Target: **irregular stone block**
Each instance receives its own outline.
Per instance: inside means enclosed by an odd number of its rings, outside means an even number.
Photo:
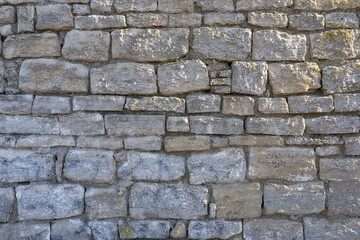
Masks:
[[[328,13],[325,18],[326,20],[326,27],[329,28],[358,28],[359,26],[359,19],[355,13],[334,12],[332,13]]]
[[[244,123],[242,119],[236,118],[211,117],[209,116],[190,116],[190,131],[191,133],[200,134],[218,134],[223,135],[242,134],[244,130]]]
[[[256,10],[267,9],[280,8],[290,7],[292,4],[293,3],[292,0],[271,0],[265,1],[259,0],[253,1],[255,0],[238,0],[236,3],[236,10]]]
[[[285,13],[277,12],[272,13],[260,12],[250,12],[248,15],[248,22],[253,25],[263,27],[273,27],[286,28],[288,24],[288,18],[286,14]]]
[[[288,102],[287,104],[286,98],[282,98],[281,97],[277,98],[258,98],[257,104],[258,108],[258,111],[264,114],[282,114],[289,113]]]
[[[51,4],[47,5],[36,6],[36,11],[37,15],[36,22],[36,30],[52,30],[57,31],[70,29],[74,27],[74,22],[72,13],[72,9],[70,5],[62,4]]]
[[[81,64],[75,64],[54,59],[27,59],[22,63],[19,75],[19,88],[24,91],[30,92],[49,93],[83,93],[87,92],[88,84],[88,75],[89,71],[88,68]]]
[[[56,33],[34,33],[32,34],[24,34],[12,35],[6,38],[5,42],[3,44],[3,54],[5,59],[12,59],[21,57],[24,58],[29,58],[52,57],[56,57],[60,56],[60,44]]]
[[[229,145],[228,142],[228,138],[218,137],[211,137],[211,147],[214,148],[218,148],[227,147]]]
[[[221,151],[213,153],[193,154],[187,159],[187,165],[190,176],[190,184],[217,183],[223,183],[240,182],[245,181],[246,173],[246,164],[245,155],[242,148],[228,148]]]
[[[116,150],[123,149],[123,141],[121,138],[113,137],[93,137],[83,136],[79,136],[77,139],[77,147],[82,148],[90,148],[105,149]]]
[[[315,152],[316,150],[316,155],[321,157],[325,157],[339,155],[340,153],[340,148],[337,146],[323,146],[321,147],[316,147]]]
[[[251,51],[251,36],[252,34],[250,29],[233,27],[202,27],[200,28],[195,28],[193,31],[193,41],[192,48],[194,52],[203,55],[204,58],[209,59],[214,59],[228,61],[240,60],[244,60],[250,55]]]
[[[293,14],[289,16],[289,27],[300,31],[309,31],[320,30],[324,29],[325,25],[325,19],[323,15],[322,14],[314,13],[302,13],[300,14]]]
[[[23,116],[18,116],[0,115],[0,133],[5,133],[34,134],[59,134],[59,124],[56,118],[45,118],[41,117]]]
[[[122,111],[125,103],[125,97],[123,96],[110,96],[96,95],[92,95],[90,96],[74,96],[73,99],[73,110],[76,111]]]
[[[248,174],[248,178],[253,180],[256,179],[277,179],[291,181],[310,181],[315,179],[317,175],[317,172],[315,164],[315,154],[313,148],[284,147],[271,147],[269,148],[251,148],[249,153]]]
[[[125,16],[121,15],[111,15],[107,16],[101,15],[89,15],[87,16],[79,16],[75,17],[75,27],[76,29],[89,30],[104,29],[119,28],[123,28],[127,26],[126,24],[126,20]]]
[[[85,213],[89,219],[99,219],[119,217],[123,217],[127,216],[127,208],[126,193],[126,189],[122,187],[112,187],[110,188],[87,188],[85,195],[85,202],[86,206]]]
[[[92,68],[90,72],[91,92],[94,94],[121,94],[125,95],[136,94],[157,94],[156,76],[154,66],[149,64],[129,63],[115,63],[96,68]]]
[[[356,55],[354,48],[355,34],[353,30],[345,30],[334,30],[318,33],[310,34],[311,48],[311,53],[313,58],[334,60],[339,59],[345,59],[354,58]]]
[[[0,8],[0,24],[7,24],[16,23],[15,8],[11,6],[3,6],[1,7]]]
[[[98,221],[90,221],[88,222],[88,226],[90,227],[94,240],[104,240],[108,239],[109,240],[114,239],[116,240],[118,237],[118,232],[117,221],[115,220],[100,220]]]
[[[342,145],[344,142],[339,137],[333,136],[312,137],[308,137],[298,136],[296,137],[292,137],[286,138],[286,145],[298,145],[302,146],[302,145],[306,146],[317,145],[315,146],[332,145]]]
[[[288,221],[289,220],[275,219],[253,219],[251,220],[244,221],[244,225],[243,230],[245,239],[271,239],[275,237],[275,235],[277,239],[282,239],[303,240],[303,228],[301,223]]]
[[[233,62],[232,67],[232,91],[238,93],[254,95],[258,95],[259,96],[263,94],[266,90],[267,81],[268,75],[267,73],[268,69],[268,65],[264,62]]]
[[[0,95],[0,113],[3,114],[17,115],[22,114],[30,114],[31,112],[31,108],[33,100],[33,96],[31,95]]]
[[[338,112],[351,112],[360,111],[360,94],[336,94],[334,95],[334,99],[335,111]]]
[[[146,151],[160,151],[162,146],[162,138],[158,136],[146,136],[144,137],[130,137],[125,139],[124,141],[125,149],[143,150]]]
[[[108,135],[132,136],[135,135],[143,136],[148,135],[165,135],[165,115],[105,115],[105,124]]]
[[[113,181],[115,173],[115,161],[113,156],[113,152],[109,151],[99,150],[85,150],[71,149],[66,156],[64,166],[63,173],[64,177],[71,181],[76,181],[96,183],[110,183]]]
[[[170,230],[170,221],[150,220],[130,220],[132,221],[119,220],[118,224],[120,237],[122,239],[139,239],[143,238],[160,239],[168,238]]]
[[[290,109],[290,113],[317,113],[330,112],[334,109],[333,102],[333,97],[331,96],[288,96],[288,101]]]
[[[184,28],[153,29],[141,29],[132,28],[128,29],[115,30],[111,33],[112,37],[112,57],[115,59],[123,59],[142,62],[143,61],[152,61],[150,62],[166,61],[180,58],[188,53],[189,49],[189,30]]]
[[[246,20],[245,16],[241,13],[221,13],[216,12],[212,13],[208,13],[204,15],[204,24],[207,25],[213,26],[214,25],[239,25],[245,22],[246,22]]]
[[[35,97],[32,107],[32,113],[35,115],[43,115],[62,114],[66,114],[70,113],[71,108],[70,103],[70,98],[68,97],[47,96],[41,96],[39,95]]]
[[[360,155],[360,137],[345,137],[345,155]]]
[[[255,103],[254,98],[250,97],[235,97],[225,96],[223,97],[222,108],[222,113],[226,115],[235,115],[239,116],[250,115],[254,115],[254,111]]]
[[[357,181],[344,181],[340,182],[329,182],[329,191],[327,200],[328,212],[328,216],[339,215],[344,215],[357,217],[360,216],[360,203],[358,200],[360,197],[360,183]]]
[[[208,11],[219,12],[230,12],[235,10],[233,1],[229,0],[224,0],[220,2],[211,0],[195,0],[196,7],[197,6],[199,6],[203,9],[201,10],[206,12]]]
[[[261,216],[262,193],[259,183],[248,183],[246,184],[218,185],[212,186],[213,195],[217,209],[217,218],[232,219],[252,218]]]
[[[60,147],[70,147],[75,146],[75,141],[73,137],[69,136],[65,136],[43,135],[30,135],[28,136],[22,136],[18,138],[16,143],[16,147],[21,148],[41,148]]]
[[[139,12],[156,11],[157,9],[157,0],[115,0],[114,5],[115,8],[117,12]]]
[[[256,134],[282,135],[303,135],[305,128],[305,118],[298,116],[294,117],[284,118],[271,117],[273,118],[254,118],[256,117],[247,118],[245,124],[246,131],[249,133]]]
[[[190,132],[189,119],[188,117],[180,117],[174,116],[170,116],[167,118],[166,125],[166,131],[171,132]]]
[[[175,238],[185,238],[187,235],[187,226],[185,221],[177,221],[175,225],[170,232],[170,237]]]
[[[242,223],[241,221],[237,222],[221,220],[211,220],[209,221],[190,221],[189,226],[189,238],[192,239],[211,239],[216,238],[223,239],[227,239],[231,237],[242,233]]]
[[[193,0],[159,0],[158,3],[158,10],[161,12],[180,13],[178,12],[193,12],[194,10],[194,5]]]
[[[135,219],[158,218],[185,219],[196,219],[207,215],[208,195],[208,188],[201,186],[193,186],[180,183],[176,184],[165,184],[167,185],[152,183],[154,184],[146,183],[137,183],[132,186],[129,201],[129,208],[130,216]]]
[[[360,128],[360,118],[355,116],[323,116],[319,117],[311,118],[306,119],[306,132],[310,134],[338,134],[351,133],[355,133],[359,132]]]
[[[307,49],[306,44],[306,36],[303,34],[289,34],[285,32],[274,30],[260,30],[254,32],[253,37],[253,52],[252,59],[255,60],[278,61],[305,61],[305,57]]]
[[[166,27],[166,26],[168,22],[168,16],[167,14],[147,13],[135,13],[131,14],[127,14],[127,23],[129,27],[144,27],[142,28],[151,27]]]
[[[128,97],[126,102],[125,109],[127,109],[133,111],[149,111],[168,112],[185,113],[185,99],[181,98],[173,97],[162,97],[154,96],[154,97],[132,98]]]
[[[334,66],[325,67],[323,70],[322,83],[325,94],[340,93],[355,92],[360,90],[360,82],[358,76],[360,73],[360,61],[355,61],[344,64],[338,67]]]
[[[63,184],[59,185],[42,184],[38,185],[25,185],[16,187],[16,192],[18,216],[20,220],[37,219],[57,219],[75,216],[82,214],[84,206],[83,198],[84,196],[84,189],[82,186],[75,184]]]
[[[191,151],[200,151],[209,150],[210,148],[210,137],[206,136],[176,136],[172,137],[165,137],[164,141],[165,149],[168,152],[172,152]]]
[[[201,26],[202,20],[202,15],[198,13],[181,13],[177,14],[169,14],[168,27],[197,27]]]
[[[284,185],[269,183],[265,184],[264,195],[264,208],[265,214],[286,214],[284,215],[308,214],[319,213],[325,210],[325,191],[323,182],[314,182],[310,183],[301,183],[293,185]]]
[[[320,161],[320,179],[324,180],[335,181],[358,180],[360,180],[360,159],[358,158],[339,158],[335,159],[327,158],[321,158]]]
[[[282,137],[274,136],[230,136],[229,139],[229,145],[232,146],[283,146],[284,144],[284,140]]]
[[[9,220],[9,218],[13,210],[13,207],[15,199],[15,192],[13,188],[0,188],[0,222],[8,222]],[[0,226],[0,233],[2,232]],[[4,236],[4,234],[1,235]]]
[[[51,238],[56,239],[73,239],[90,240],[91,238],[91,232],[90,228],[86,225],[84,221],[80,219],[64,219],[60,220],[57,220],[51,223]]]
[[[70,30],[66,35],[64,40],[64,44],[62,50],[62,54],[64,58],[75,61],[98,62],[104,62],[108,60],[109,56],[110,39],[110,35],[108,32],[96,31],[88,31]]]
[[[18,223],[4,224],[0,225],[0,234],[4,240],[14,240],[27,239],[46,240],[50,239],[50,224],[48,223],[36,223],[24,222],[20,222]]]
[[[302,93],[315,90],[321,87],[321,71],[317,64],[310,62],[305,63],[285,64],[281,64],[275,63],[269,65],[269,76],[270,84],[272,87],[273,93],[277,95],[294,94]]]
[[[212,94],[191,94],[186,96],[187,113],[193,113],[212,112],[220,112],[221,98],[221,96]]]
[[[66,3],[82,3],[84,4],[89,3],[90,0],[48,0],[51,2]],[[21,1],[30,1],[28,0],[19,0]],[[33,1],[37,1],[35,0],[30,0]],[[17,1],[18,1],[18,0],[14,0]]]
[[[100,135],[105,133],[104,126],[103,116],[98,113],[76,113],[71,115],[63,116],[59,117],[60,129],[60,133],[64,135]]]
[[[82,4],[73,4],[73,14],[76,15],[83,15],[90,14],[90,7],[88,5]]]
[[[110,13],[114,0],[91,0],[90,7],[92,11],[104,13]]]
[[[355,0],[314,0],[310,1],[306,0],[294,0],[294,8],[298,10],[302,10],[306,9],[308,11],[328,11],[338,9],[348,9],[355,8],[360,6],[359,2]]]

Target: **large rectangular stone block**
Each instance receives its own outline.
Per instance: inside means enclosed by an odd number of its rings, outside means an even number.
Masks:
[[[328,211],[328,215],[332,216],[337,215],[344,215],[358,217],[360,216],[360,202],[358,201],[360,197],[360,183],[357,181],[342,181],[340,182],[330,182],[329,187],[329,191],[327,201]]]
[[[306,132],[310,134],[337,134],[354,133],[358,133],[360,129],[360,118],[356,116],[323,116],[321,117],[310,118],[306,119]]]
[[[125,109],[127,109],[133,111],[145,111],[164,112],[168,112],[185,113],[185,99],[181,98],[173,97],[163,97],[156,96],[152,97],[134,98],[128,97],[126,102]]]
[[[322,158],[319,163],[320,167],[320,179],[324,180],[335,181],[356,180],[360,180],[360,158],[338,158],[334,159],[330,158]]]
[[[118,224],[120,239],[161,239],[168,238],[171,226],[170,221],[162,220],[164,221],[158,220],[130,220],[132,221],[119,220]]]
[[[66,30],[73,28],[74,24],[73,16],[72,12],[72,8],[70,5],[62,4],[51,4],[47,5],[42,5],[36,6],[36,11],[37,15],[36,22],[36,30],[53,30],[55,31]]]
[[[227,239],[231,237],[242,233],[242,221],[233,221],[217,220],[213,220],[207,221],[201,220],[203,221],[190,221],[189,226],[189,238],[192,239]]]
[[[0,133],[9,133],[30,134],[28,133],[37,134],[59,134],[59,124],[56,118],[33,117],[31,116],[18,116],[0,115]]]
[[[118,28],[122,28],[126,27],[126,19],[124,15],[112,15],[108,16],[100,15],[89,15],[87,16],[79,16],[75,17],[75,28],[78,29],[86,30],[107,29]]]
[[[165,149],[168,152],[173,152],[192,151],[200,151],[209,150],[210,148],[210,137],[208,136],[202,136],[199,135],[195,136],[171,136],[165,137],[164,141]]]
[[[66,135],[101,135],[105,133],[103,117],[100,113],[77,113],[73,114],[59,117],[60,126],[60,130],[61,134]]]
[[[191,133],[200,134],[214,134],[223,135],[242,134],[244,130],[244,123],[242,119],[238,118],[211,117],[209,116],[190,116],[190,131]]]
[[[31,112],[31,108],[33,100],[33,96],[31,95],[1,95],[0,98],[0,113],[3,114],[17,115],[24,114],[30,114]]]
[[[91,95],[89,96],[74,96],[73,101],[73,110],[76,111],[122,111],[125,103],[125,97],[123,96],[111,96],[95,95]]]
[[[274,117],[270,118],[251,117],[246,119],[245,126],[247,133],[258,134],[281,135],[303,135],[305,128],[305,118],[298,116],[295,117],[283,118]]]
[[[4,224],[0,225],[0,236],[5,240],[13,240],[28,239],[45,240],[49,240],[50,238],[50,223],[39,223],[21,222],[17,222],[19,223],[14,223]]]

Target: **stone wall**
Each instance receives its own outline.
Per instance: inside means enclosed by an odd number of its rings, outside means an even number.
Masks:
[[[360,0],[0,0],[1,59],[0,64],[0,224],[0,240],[31,239],[35,240],[132,239],[264,239],[344,239],[351,240],[360,239],[360,56]]]

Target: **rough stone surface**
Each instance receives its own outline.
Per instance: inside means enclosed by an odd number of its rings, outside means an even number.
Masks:
[[[15,201],[15,192],[13,188],[0,188],[0,222],[8,222],[10,216],[13,210],[13,205]],[[0,231],[1,233],[1,229]]]
[[[306,132],[310,134],[336,134],[351,133],[355,133],[359,132],[360,128],[360,118],[355,116],[324,116],[320,117],[310,118],[306,119]]]
[[[105,131],[104,128],[103,116],[98,113],[76,113],[71,115],[63,116],[59,117],[60,131],[62,135],[93,135],[104,134]]]
[[[246,172],[246,164],[245,155],[242,148],[228,148],[218,152],[207,154],[209,153],[193,154],[187,159],[187,165],[190,176],[190,184],[217,183],[241,182],[245,180]]]
[[[187,96],[186,100],[187,110],[188,113],[196,113],[215,112],[220,112],[221,98],[219,95],[209,94],[192,94]]]
[[[126,109],[134,111],[144,111],[165,112],[169,112],[184,113],[185,111],[185,99],[174,97],[162,97],[154,96],[154,97],[132,98],[128,98],[126,103],[125,108]]]
[[[338,12],[334,12],[332,13],[328,13],[325,18],[326,20],[326,24],[327,28],[358,28],[359,26],[359,19],[355,13],[348,13]]]
[[[172,152],[191,151],[198,151],[209,150],[210,148],[210,138],[207,136],[181,136],[177,137],[166,137],[164,141],[165,149],[168,152]]]
[[[122,111],[125,103],[125,97],[121,96],[107,96],[97,95],[93,95],[91,96],[74,96],[73,101],[73,110],[76,111]]]
[[[36,29],[39,30],[53,30],[55,31],[71,29],[74,25],[73,15],[72,14],[70,5],[62,4],[48,4],[50,5],[36,6],[37,19],[36,17]]]
[[[130,220],[132,221],[119,220],[118,224],[120,237],[122,239],[143,239],[141,238],[149,239],[147,238],[156,239],[163,239],[169,237],[170,225],[170,221],[150,220]]]
[[[8,133],[31,134],[59,134],[59,124],[56,118],[45,118],[41,117],[23,116],[18,116],[0,115],[0,133]]]
[[[136,14],[128,14],[127,17],[127,23],[129,27],[163,27],[167,25],[168,21],[168,16],[167,14],[147,13],[138,13]]]
[[[322,147],[318,147],[314,150],[316,150],[316,155],[321,157],[325,157],[339,155],[340,153],[341,152],[339,147],[337,146],[320,146]]]
[[[209,13],[205,15],[204,16],[204,24],[207,25],[238,25],[243,23],[247,20],[246,19],[244,15],[240,13]]]
[[[70,147],[75,146],[75,141],[73,137],[69,136],[63,136],[43,135],[31,135],[27,136],[23,136],[18,138],[16,143],[16,147],[21,148],[31,148],[52,147],[60,147],[58,146],[65,147]]]
[[[88,222],[88,226],[90,227],[94,240],[106,240],[117,239],[118,237],[118,232],[117,221],[115,220],[101,220],[97,221],[92,221]]]
[[[239,116],[254,115],[255,101],[252,97],[230,97],[226,96],[223,98],[222,109],[222,113],[226,115],[237,115]]]
[[[248,14],[248,22],[253,25],[263,27],[273,27],[286,28],[288,24],[288,18],[286,14],[284,13],[277,12],[271,13],[267,13],[259,12],[261,13],[256,12],[252,12]]]
[[[62,220],[57,220],[51,223],[51,237],[54,239],[73,239],[86,240],[90,240],[91,238],[91,231],[90,229],[83,220],[79,219],[60,219]]]
[[[202,15],[197,13],[180,13],[178,14],[169,14],[168,25],[170,27],[198,27],[201,25],[202,19]]]
[[[43,115],[64,114],[69,114],[71,109],[70,102],[70,97],[45,96],[37,95],[35,98],[32,105],[32,113],[36,115]]]
[[[167,119],[166,126],[166,130],[169,132],[190,132],[189,120],[188,117],[178,117],[174,116],[172,117],[168,117]]]
[[[124,140],[125,149],[143,150],[146,151],[157,151],[161,150],[162,144],[162,138],[158,136],[145,136],[143,137],[129,137]]]
[[[221,220],[212,220],[210,221],[190,221],[189,226],[189,237],[192,239],[211,239],[216,238],[223,239],[227,239],[231,237],[242,233],[242,222],[237,222]]]
[[[311,1],[305,0],[294,0],[294,5],[295,9],[304,10],[302,9],[312,10],[310,11],[322,10],[327,11],[339,9],[348,9],[355,8],[360,6],[360,3],[355,0],[336,0],[338,1],[330,0],[315,0]]]
[[[360,180],[360,159],[358,158],[334,158],[336,159],[328,158],[321,158],[319,164],[320,162],[320,179],[324,180],[335,181],[356,180]]]
[[[15,115],[22,114],[30,114],[31,112],[31,107],[33,100],[33,96],[31,95],[1,95],[0,98],[0,113],[3,114]]]
[[[77,144],[76,146],[80,148],[88,148],[103,149],[116,150],[123,149],[123,141],[121,138],[115,137],[93,137],[83,136],[79,136],[77,139]]]
[[[114,0],[114,6],[117,12],[130,12],[137,11],[141,12],[150,11],[156,11],[157,9],[157,0]]]
[[[338,112],[351,112],[360,111],[360,94],[336,94],[334,95],[334,99],[335,111]]]
[[[175,238],[185,238],[187,234],[187,227],[185,222],[183,221],[177,221],[175,225],[173,229],[172,229],[170,233],[170,237]]]
[[[333,97],[331,96],[290,96],[289,95],[288,100],[290,111],[290,113],[324,113],[330,112],[334,109],[333,102]]]
[[[84,205],[83,199],[84,195],[84,189],[81,185],[71,184],[50,185],[48,184],[40,184],[38,185],[28,185],[16,187],[17,208],[20,220],[37,219],[58,219],[80,215],[83,211]]]
[[[264,208],[265,214],[283,214],[287,215],[304,214],[308,214],[319,213],[325,210],[325,191],[323,182],[315,182],[311,183],[301,183],[293,185],[285,185],[275,184],[269,183],[265,185],[264,192]]]
[[[346,137],[345,140],[345,155],[360,155],[360,137]]]
[[[277,97],[279,98],[258,98],[257,104],[258,108],[258,111],[264,114],[284,114],[289,113],[289,109],[288,104],[285,98]]]
[[[360,204],[358,200],[360,196],[360,183],[356,181],[344,181],[340,182],[330,182],[329,186],[329,190],[327,202],[328,210],[328,215],[332,216],[335,215],[341,215],[354,216],[356,217],[360,215],[360,207],[359,209]]]
[[[98,12],[105,13],[110,13],[114,0],[91,0],[90,6],[91,10]]]
[[[266,1],[258,0],[238,0],[236,3],[236,10],[262,10],[271,9],[276,8],[274,9],[281,8],[290,7],[292,4],[292,0],[270,0]]]
[[[320,30],[324,29],[325,25],[325,19],[323,15],[322,14],[314,13],[303,13],[299,14],[293,14],[289,16],[289,27],[297,30],[304,31],[309,31]]]
[[[184,219],[196,219],[207,215],[208,194],[208,190],[206,187],[198,186],[194,186],[178,183],[180,184],[168,184],[164,185],[158,184],[140,183],[136,183],[131,190],[129,202],[129,208],[130,216],[135,219],[158,218],[168,218],[175,219],[179,218]]]
[[[257,134],[281,135],[303,135],[305,128],[305,119],[299,116],[295,117],[283,118],[257,118],[255,117],[247,118],[245,125],[246,130],[248,133]]]
[[[87,30],[106,29],[119,28],[123,28],[127,26],[126,24],[126,20],[125,16],[121,15],[112,15],[108,16],[100,15],[90,15],[88,16],[77,16],[75,19],[75,28],[78,29]]]
[[[16,21],[15,12],[15,8],[11,6],[3,6],[1,7],[0,8],[0,24],[4,24],[15,23]]]
[[[4,240],[10,240],[31,239],[46,240],[50,239],[50,224],[48,223],[34,223],[24,222],[20,222],[18,223],[4,224],[0,225],[0,234]]]
[[[282,137],[274,136],[232,136],[230,137],[229,138],[229,145],[232,146],[280,146],[284,145],[284,140]]]
[[[158,10],[161,12],[169,12],[173,13],[186,12],[190,12],[194,11],[194,5],[193,0],[158,0]]]
[[[251,148],[249,154],[248,171],[247,175],[249,179],[277,179],[291,181],[310,181],[315,179],[317,174],[315,163],[315,154],[313,148],[284,147],[279,147],[261,148],[257,147],[255,148]]]
[[[338,137],[336,136],[329,136],[313,137],[309,137],[298,136],[294,137],[287,137],[285,141],[287,145],[307,146],[316,145],[314,146],[333,145],[340,145],[344,143],[344,141]]]

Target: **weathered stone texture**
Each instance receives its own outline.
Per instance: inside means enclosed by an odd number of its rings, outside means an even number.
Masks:
[[[36,6],[37,19],[36,17],[36,29],[39,30],[53,30],[55,31],[71,29],[74,25],[73,15],[72,14],[70,5],[62,4],[48,4],[50,5]]]
[[[286,100],[286,98],[282,98],[278,97],[280,98],[258,98],[257,104],[258,108],[258,111],[264,114],[284,114],[289,113],[289,109],[288,104]]]
[[[0,188],[0,222],[8,222],[10,216],[13,210],[13,206],[15,201],[15,192],[13,188]],[[1,233],[1,229],[0,231]]]
[[[170,221],[150,220],[130,220],[132,221],[119,220],[118,224],[120,237],[122,239],[144,239],[142,238],[149,239],[147,238],[154,239],[163,239],[169,237],[170,225]]]
[[[355,13],[354,13],[334,12],[332,13],[328,13],[325,18],[326,20],[326,24],[327,28],[358,28],[359,26],[359,19]]]
[[[137,13],[135,14],[128,14],[127,17],[127,23],[129,27],[163,27],[167,25],[168,21],[168,15],[166,14],[146,13]]]
[[[31,107],[33,100],[33,96],[31,95],[1,95],[0,98],[0,113],[2,114],[17,115],[26,114],[30,114],[31,112]]]
[[[180,13],[178,14],[169,14],[168,21],[168,27],[198,27],[201,25],[202,19],[202,15],[197,13]]]
[[[277,8],[282,8],[289,7],[292,5],[293,1],[291,0],[270,0],[266,1],[258,0],[239,0],[237,1],[236,2],[236,10],[263,10]]]
[[[147,111],[164,112],[168,112],[185,113],[185,99],[174,97],[162,97],[154,96],[154,97],[132,98],[127,98],[127,103],[126,101],[125,109],[131,110],[134,111]]]
[[[125,149],[143,150],[146,151],[157,151],[161,150],[162,144],[162,138],[158,136],[145,136],[143,137],[129,137],[124,140]]]
[[[165,150],[168,152],[172,152],[191,151],[198,151],[209,150],[210,148],[210,137],[206,136],[201,136],[197,135],[199,136],[188,136],[170,137],[166,137],[164,140]]]
[[[91,238],[91,231],[90,229],[83,220],[79,219],[60,219],[62,220],[57,220],[51,223],[51,238],[56,239],[73,239],[86,240],[90,240]]]
[[[50,239],[50,224],[48,223],[34,223],[24,222],[20,222],[18,223],[4,224],[0,225],[0,233],[1,237],[5,240],[14,240],[29,239],[46,240]]]
[[[314,13],[303,13],[299,14],[293,14],[289,16],[289,27],[298,30],[303,31],[305,31],[310,30],[308,31],[319,30],[324,29],[325,25],[325,19],[323,15],[322,14]]]
[[[15,23],[16,21],[15,12],[15,8],[11,6],[3,6],[1,7],[0,8],[0,24],[4,24]]]
[[[207,215],[208,194],[208,190],[206,187],[198,186],[193,186],[179,183],[177,184],[168,184],[164,185],[160,184],[138,183],[132,187],[129,202],[129,210],[131,218],[140,219],[151,218],[192,219],[196,219]]]
[[[288,24],[288,18],[286,14],[284,13],[277,12],[271,13],[267,13],[259,12],[261,13],[256,12],[252,12],[248,14],[248,22],[253,25],[263,27],[273,27],[286,28]]]
[[[196,113],[215,112],[220,112],[221,98],[221,96],[212,94],[191,94],[186,96],[187,113]]]
[[[76,146],[80,148],[90,148],[103,149],[116,150],[123,149],[123,141],[121,138],[115,137],[93,137],[83,136],[79,136],[77,139],[77,144]]]
[[[200,134],[218,134],[223,135],[242,134],[244,130],[244,121],[238,118],[211,117],[209,116],[190,116],[190,131],[191,133]]]
[[[334,109],[333,102],[333,97],[331,96],[290,96],[289,95],[288,100],[290,111],[290,113],[323,113],[330,112]]]
[[[88,222],[88,226],[90,227],[92,234],[94,240],[104,240],[110,239],[108,240],[114,239],[116,240],[118,237],[118,227],[116,218],[111,220],[106,220],[90,221]]]
[[[295,9],[304,10],[304,9],[314,11],[327,11],[339,9],[348,9],[355,8],[360,6],[359,2],[355,0],[315,0],[311,1],[305,0],[294,0],[294,5]]]
[[[184,12],[190,12],[194,11],[194,5],[193,0],[158,0],[158,10],[161,12],[169,12],[173,13]]]
[[[320,117],[310,118],[306,119],[306,132],[310,134],[338,134],[351,133],[355,133],[359,132],[360,128],[360,118],[355,116],[324,116]]]
[[[66,114],[70,113],[71,106],[70,105],[70,98],[68,97],[47,96],[43,96],[40,95],[36,96],[33,102],[32,109],[32,113],[36,115],[45,115],[62,114]]]
[[[166,126],[166,130],[169,132],[190,132],[189,119],[188,117],[181,117],[171,116],[167,118]]]
[[[239,116],[254,115],[255,102],[253,98],[251,97],[230,97],[226,96],[223,98],[222,109],[222,113],[226,115],[237,115]]]
[[[249,133],[256,134],[282,135],[303,135],[305,128],[305,119],[299,116],[294,117],[284,118],[254,118],[256,117],[247,118],[245,124],[246,131]]]
[[[325,157],[339,155],[340,153],[341,152],[339,147],[337,146],[320,146],[322,147],[318,147],[314,150],[316,150],[316,155],[321,157]]]
[[[356,180],[360,180],[360,159],[358,158],[337,158],[333,159],[329,158],[324,158],[320,159],[320,179],[324,180],[335,181]]]
[[[105,13],[110,13],[114,0],[91,0],[90,6],[91,10],[98,12]]]
[[[125,97],[121,96],[108,96],[96,95],[92,95],[90,96],[74,96],[73,101],[73,110],[76,111],[122,111],[125,103]]]
[[[334,95],[334,99],[335,111],[338,112],[351,112],[360,111],[360,94],[336,94]]]
[[[60,147],[58,146],[65,147],[70,147],[75,146],[75,141],[73,137],[69,136],[64,136],[44,135],[31,135],[27,136],[22,136],[18,138],[16,143],[16,147],[21,148],[31,148],[52,147]]]
[[[108,16],[98,15],[90,15],[88,16],[79,16],[75,17],[75,27],[76,29],[89,30],[104,29],[119,28],[123,28],[127,26],[126,24],[126,20],[125,16],[121,15],[112,15]]]
[[[284,145],[284,140],[282,137],[274,136],[230,136],[229,139],[229,145],[232,146],[280,146]]]
[[[360,155],[360,137],[346,137],[345,140],[345,155]]]
[[[329,190],[327,202],[328,210],[328,215],[332,216],[335,215],[343,215],[359,217],[360,213],[360,204],[358,200],[360,197],[360,183],[356,181],[343,181],[341,182],[330,182],[329,186]]]
[[[117,12],[130,12],[137,11],[141,12],[150,11],[156,11],[157,9],[157,0],[114,0],[114,6]]]
[[[41,117],[23,116],[18,116],[0,115],[0,133],[5,133],[34,134],[59,134],[59,124],[56,118],[45,118]]]
[[[63,116],[59,117],[60,129],[61,134],[66,135],[99,135],[105,133],[104,126],[103,116],[98,113],[76,113],[71,115]]]
[[[216,238],[223,239],[227,239],[231,237],[242,233],[242,222],[237,222],[221,220],[213,220],[209,221],[190,221],[189,226],[189,238],[194,239],[211,239]]]

